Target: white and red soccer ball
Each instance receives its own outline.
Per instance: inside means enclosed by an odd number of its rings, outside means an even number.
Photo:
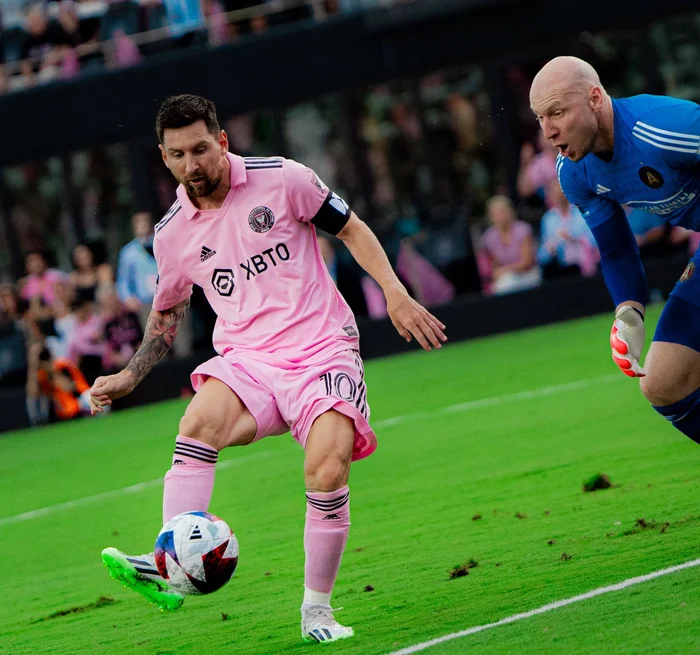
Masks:
[[[180,593],[193,595],[208,594],[218,590],[228,582],[234,573],[238,562],[239,547],[236,538],[226,522],[214,515],[201,511],[190,511],[175,516],[164,526],[157,537],[154,550],[156,565],[160,574],[174,590]]]

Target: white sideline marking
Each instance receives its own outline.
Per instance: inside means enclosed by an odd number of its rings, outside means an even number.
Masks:
[[[699,566],[700,558],[644,575],[627,579],[619,583],[599,588],[573,597],[553,602],[536,609],[510,616],[495,622],[474,627],[458,632],[453,633],[393,652],[388,655],[410,655],[427,649],[433,646],[457,639],[492,628],[497,627],[535,616],[588,599],[612,592],[617,591],[686,569]]]
[[[34,510],[0,519],[0,527],[46,516],[55,512],[85,505],[94,502],[127,494],[137,493],[141,491],[162,485],[164,475],[159,478],[114,490]],[[270,453],[262,451],[257,453],[253,453],[222,462],[217,464],[217,471],[231,467],[240,463],[268,457]]]
[[[430,411],[410,413],[374,422],[373,426],[377,428],[388,427],[434,415],[464,412],[476,409],[506,404],[517,401],[547,396],[579,389],[610,381],[624,379],[618,374],[613,374],[521,392],[465,402]],[[162,484],[162,477],[130,486],[34,510],[13,516],[0,518],[0,527],[45,516],[60,511],[125,494],[136,493]],[[268,456],[266,451],[224,461],[217,465],[217,469],[226,468],[240,462]]]
[[[595,384],[624,379],[618,374],[612,374],[603,376],[550,386],[532,390],[465,402],[430,411],[416,412],[373,422],[372,426],[377,428],[386,427],[435,415],[465,412],[470,410],[506,404],[517,401],[552,395],[576,390],[595,385]]]

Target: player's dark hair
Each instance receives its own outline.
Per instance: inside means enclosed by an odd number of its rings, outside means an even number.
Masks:
[[[189,94],[183,94],[169,97],[161,106],[156,117],[156,130],[159,141],[162,145],[165,129],[176,129],[188,126],[200,120],[204,122],[208,130],[213,136],[218,137],[221,129],[217,118],[215,104],[206,98]]]

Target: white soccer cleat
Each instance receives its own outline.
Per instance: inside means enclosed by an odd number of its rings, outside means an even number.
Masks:
[[[303,640],[307,642],[316,642],[323,643],[335,641],[352,637],[354,634],[354,629],[339,624],[333,617],[333,611],[330,607],[321,605],[311,605],[302,608],[301,631]]]

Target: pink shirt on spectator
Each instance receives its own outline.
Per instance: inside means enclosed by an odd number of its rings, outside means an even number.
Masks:
[[[218,317],[213,337],[214,346],[219,354],[245,352],[247,356],[288,368],[323,360],[338,351],[358,348],[358,333],[353,314],[333,282],[320,253],[314,225],[310,224],[330,192],[313,171],[294,161],[281,158],[243,158],[229,154],[231,189],[220,209],[201,211],[194,206],[181,185],[177,191],[178,200],[156,228],[154,249],[160,275],[152,308],[160,311],[170,308],[189,297],[193,283],[200,286]],[[335,194],[330,202],[345,205]]]
[[[546,188],[550,183],[556,179],[556,159],[549,154],[543,152],[536,155],[530,162],[527,167],[527,176],[530,182],[535,189]]]
[[[482,247],[489,255],[496,266],[506,266],[518,263],[521,259],[522,245],[527,238],[532,236],[532,229],[529,224],[519,220],[517,220],[512,223],[511,230],[510,239],[507,244],[501,239],[501,235],[495,226],[489,227],[482,236],[481,243]]]
[[[103,322],[100,316],[95,314],[91,316],[84,322],[76,322],[74,330],[68,350],[68,359],[77,364],[81,356],[90,355],[103,356],[106,346],[103,337]]]
[[[27,276],[26,280],[21,292],[22,298],[29,301],[36,297],[40,297],[46,305],[53,305],[55,298],[55,287],[57,283],[67,279],[67,275],[61,271],[54,269],[48,269],[41,277],[34,275]]]

